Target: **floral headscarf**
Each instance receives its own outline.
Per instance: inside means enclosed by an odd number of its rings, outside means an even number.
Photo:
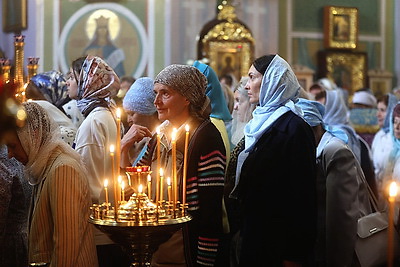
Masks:
[[[70,101],[70,97],[69,99],[68,94],[65,76],[61,72],[54,70],[46,72],[40,73],[34,76],[30,80],[43,95],[47,101],[51,103],[61,110],[63,105]]]
[[[78,80],[78,96],[77,105],[82,114],[86,116],[97,106],[112,107],[111,99],[117,95],[120,87],[120,82],[118,77],[112,68],[102,59],[96,56],[87,56],[83,64]]]

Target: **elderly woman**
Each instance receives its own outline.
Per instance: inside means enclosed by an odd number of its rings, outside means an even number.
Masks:
[[[316,158],[315,153],[316,147],[313,133],[311,127],[303,120],[301,110],[295,106],[301,88],[294,73],[288,63],[278,55],[266,55],[255,60],[249,70],[249,80],[245,87],[250,98],[250,103],[258,105],[253,113],[253,117],[245,127],[245,147],[238,157],[236,180],[236,185],[230,196],[241,200],[241,225],[240,229],[242,240],[239,262],[240,266],[287,266],[305,263],[313,248],[316,226]],[[259,219],[261,213],[264,219]]]
[[[164,169],[165,176],[171,175],[171,133],[173,128],[177,129],[178,188],[182,188],[182,162],[185,138],[185,124],[190,125],[190,133],[186,189],[186,197],[188,205],[188,212],[193,218],[191,222],[172,236],[170,240],[160,246],[153,256],[152,266],[218,266],[218,254],[220,250],[219,243],[223,233],[222,222],[222,201],[224,180],[225,162],[226,161],[224,143],[217,129],[210,120],[210,100],[205,94],[207,83],[206,77],[195,67],[183,65],[170,65],[161,71],[155,79],[154,90],[156,94],[155,103],[159,116],[159,120],[164,121],[160,127],[161,135],[161,158],[155,157],[154,136],[144,156],[139,163],[143,165],[151,165],[155,171],[158,161]]]
[[[69,97],[77,100],[77,106],[85,118],[77,131],[74,145],[75,149],[81,156],[88,172],[88,177],[91,193],[93,203],[101,203],[105,202],[105,196],[102,187],[105,178],[112,177],[112,172],[111,161],[108,153],[110,145],[116,143],[117,137],[117,128],[116,119],[113,105],[111,99],[117,94],[120,87],[119,79],[112,68],[103,60],[99,57],[88,56],[79,58],[73,61],[67,82]],[[122,251],[120,246],[111,241],[107,236],[96,229],[95,234],[95,240],[97,247],[100,266],[128,266],[129,261],[127,257]]]
[[[25,166],[30,182],[34,187],[28,242],[29,263],[44,266],[97,266],[96,252],[92,229],[88,222],[90,202],[90,192],[86,174],[80,159],[80,155],[64,142],[60,138],[57,126],[44,109],[36,103],[32,102],[23,103],[27,116],[25,125],[21,128],[17,128],[15,134],[10,136],[6,140],[9,156],[15,158]]]

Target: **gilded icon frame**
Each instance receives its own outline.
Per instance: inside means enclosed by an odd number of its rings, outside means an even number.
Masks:
[[[350,96],[356,91],[368,86],[367,55],[365,52],[339,51],[322,51],[318,53],[319,68],[319,72],[318,76],[321,78],[326,77],[332,80],[340,87],[348,90]]]
[[[15,33],[19,33],[23,30],[27,29],[27,0],[3,0],[3,13],[2,11],[3,18],[2,23],[3,21],[3,31],[9,33],[13,32]]]
[[[324,6],[324,47],[328,49],[353,49],[357,48],[358,38],[358,8],[353,7]]]

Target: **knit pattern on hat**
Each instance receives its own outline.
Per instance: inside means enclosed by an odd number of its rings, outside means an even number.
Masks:
[[[152,79],[148,77],[141,77],[135,81],[127,92],[123,100],[123,109],[131,111],[144,115],[151,115],[156,112],[156,108],[154,104],[155,99],[156,95],[154,91],[154,83]]]

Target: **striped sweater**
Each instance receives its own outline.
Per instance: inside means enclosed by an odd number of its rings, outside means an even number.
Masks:
[[[223,233],[222,220],[222,202],[224,183],[224,176],[226,164],[226,156],[224,144],[221,135],[215,126],[208,120],[200,124],[191,136],[189,144],[187,179],[186,186],[186,194],[189,214],[194,218],[186,226],[183,230],[185,247],[191,249],[185,249],[185,256],[188,266],[214,266],[217,256],[220,239]],[[151,165],[149,158],[156,158],[148,156],[151,152],[145,154],[140,163],[146,165]],[[177,150],[183,150],[184,144],[184,140],[177,139]],[[151,141],[148,151],[152,151]],[[182,179],[182,175],[178,176]]]

